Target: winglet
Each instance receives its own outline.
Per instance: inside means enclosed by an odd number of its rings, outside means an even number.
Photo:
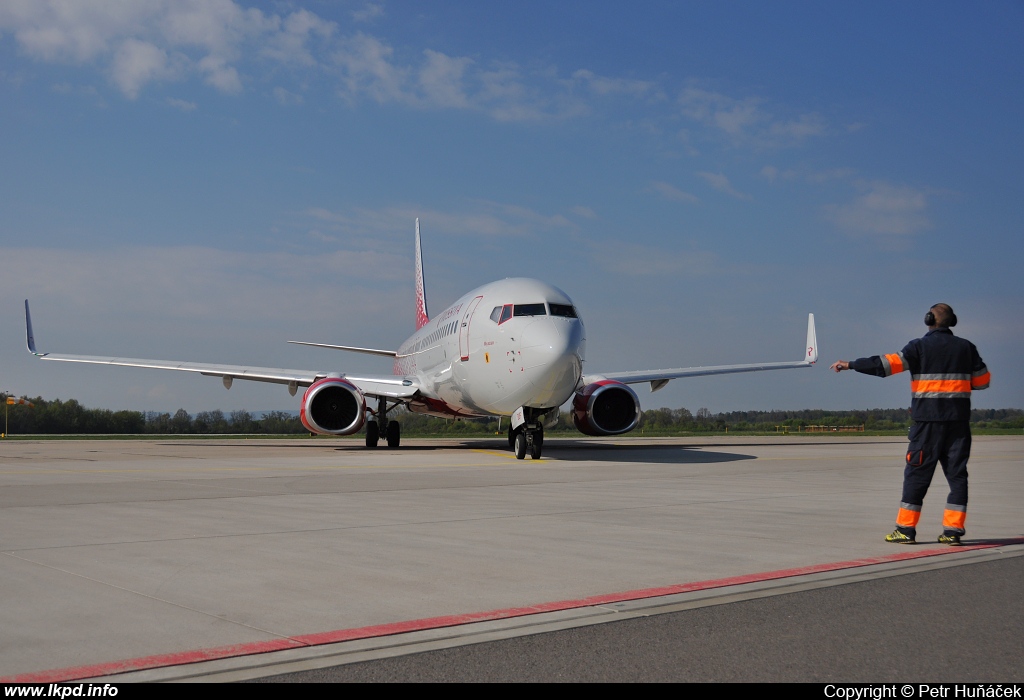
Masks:
[[[29,352],[37,356],[42,357],[49,353],[41,353],[37,352],[33,332],[28,300],[26,298],[25,303],[26,327],[26,339]]]
[[[818,358],[818,347],[816,339],[816,334],[813,313],[809,313],[808,322],[806,344],[806,354],[803,360],[809,364],[813,364],[817,362]]]
[[[416,304],[416,329],[418,330],[425,326],[429,321],[425,296],[424,280],[422,258],[419,219],[415,219],[415,282]]]

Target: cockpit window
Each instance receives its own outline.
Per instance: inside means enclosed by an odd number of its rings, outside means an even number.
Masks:
[[[535,304],[514,304],[514,316],[518,317],[523,316],[535,316],[546,315],[546,311],[545,304],[541,303]]]
[[[504,306],[495,306],[490,315],[490,319],[499,325],[513,317],[513,304],[505,304]]]
[[[551,315],[570,318],[577,318],[577,314],[575,309],[572,305],[551,303],[549,306]]]

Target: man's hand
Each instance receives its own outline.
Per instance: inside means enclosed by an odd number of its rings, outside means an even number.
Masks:
[[[844,370],[850,370],[850,365],[849,361],[837,361],[829,367],[836,372],[840,372]]]

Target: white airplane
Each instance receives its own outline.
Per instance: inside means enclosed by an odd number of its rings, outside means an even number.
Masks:
[[[415,237],[416,331],[396,351],[297,341],[291,343],[391,357],[393,361],[392,375],[359,375],[334,372],[45,353],[37,352],[27,299],[25,303],[27,342],[30,353],[45,360],[176,370],[221,377],[226,389],[237,379],[285,384],[293,397],[299,387],[307,387],[301,400],[300,421],[313,434],[350,435],[366,426],[366,446],[373,449],[383,437],[390,448],[400,445],[400,424],[386,415],[401,403],[414,412],[449,418],[511,417],[507,439],[517,458],[541,458],[544,428],[554,426],[560,407],[571,398],[573,425],[587,436],[620,435],[636,428],[642,415],[638,396],[629,385],[649,382],[653,393],[673,379],[695,376],[809,367],[819,359],[813,315],[809,313],[805,355],[800,361],[584,374],[585,330],[571,299],[560,289],[535,279],[511,278],[494,282],[470,291],[434,318],[427,316],[418,218]]]

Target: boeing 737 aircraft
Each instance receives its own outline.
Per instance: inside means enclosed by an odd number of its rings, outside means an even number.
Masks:
[[[630,385],[649,382],[653,392],[674,379],[693,376],[810,367],[818,357],[813,315],[809,313],[805,354],[800,361],[655,370],[584,374],[585,330],[571,299],[560,289],[535,279],[512,278],[494,282],[470,291],[438,315],[429,318],[425,296],[419,226],[417,218],[415,240],[416,332],[395,351],[289,340],[302,345],[392,357],[392,375],[355,375],[346,373],[47,353],[37,352],[27,299],[25,304],[28,351],[45,360],[176,370],[221,377],[226,389],[237,379],[285,384],[293,397],[300,386],[305,388],[300,407],[300,422],[313,434],[350,435],[366,426],[366,446],[373,449],[383,437],[390,448],[400,446],[400,425],[387,414],[403,403],[410,411],[449,418],[511,417],[507,439],[517,458],[541,458],[544,430],[558,420],[559,407],[572,398],[572,419],[576,428],[589,436],[620,435],[636,428],[641,417],[640,400]]]

